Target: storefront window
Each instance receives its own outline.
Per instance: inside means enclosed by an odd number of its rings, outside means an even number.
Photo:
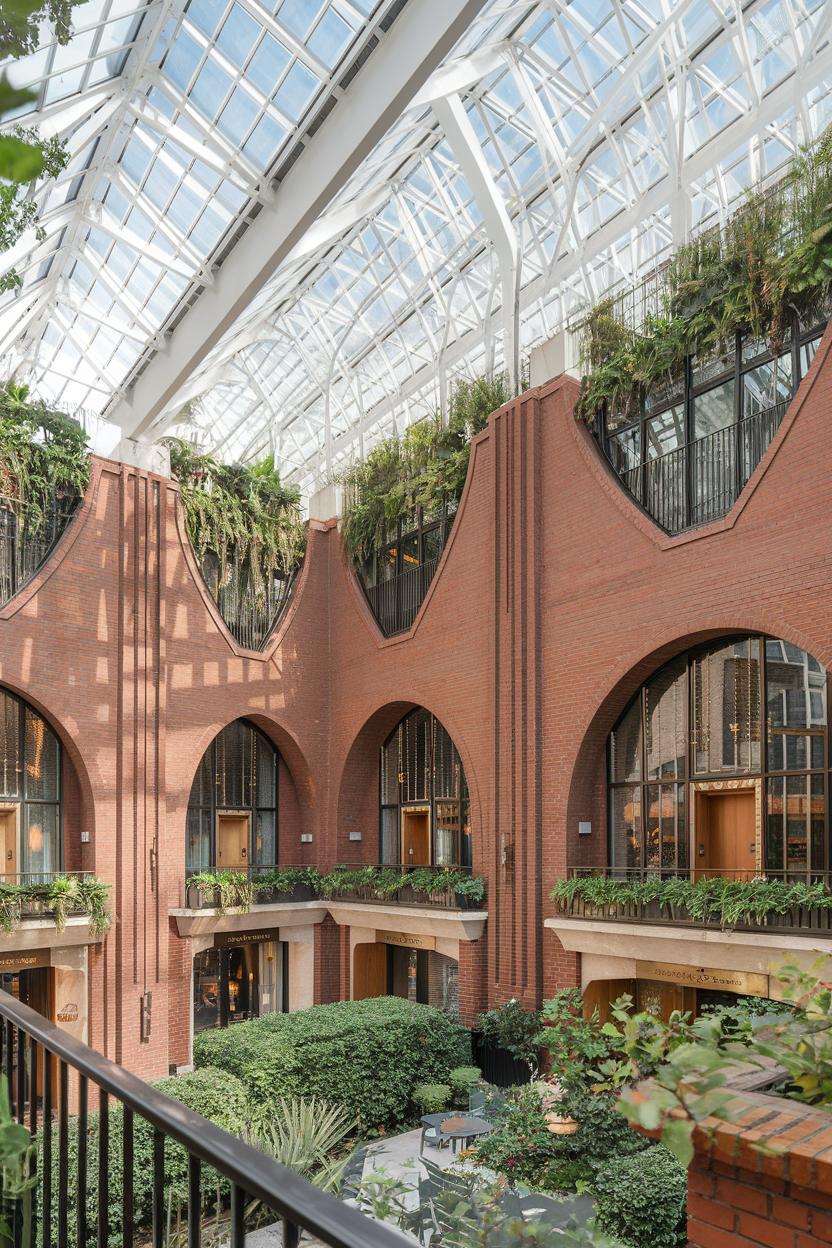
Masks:
[[[4,874],[38,876],[61,871],[61,752],[58,738],[39,714],[13,695],[0,690],[0,839]]]
[[[205,950],[194,957],[194,1032],[223,1027],[258,1017],[262,1014],[281,1011],[283,1007],[285,972],[283,954],[284,944],[275,940],[244,939],[238,944],[229,944]]]

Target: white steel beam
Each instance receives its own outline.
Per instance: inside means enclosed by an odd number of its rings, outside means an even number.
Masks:
[[[326,119],[281,183],[273,204],[267,205],[233,250],[233,260],[220,270],[213,288],[204,292],[124,396],[113,403],[106,413],[129,437],[149,436],[175,401],[179,389],[246,307],[401,113],[481,9],[486,0],[419,0],[418,4],[407,4],[385,37],[354,78],[330,116]]]

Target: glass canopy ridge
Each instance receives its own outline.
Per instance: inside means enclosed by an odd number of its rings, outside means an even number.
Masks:
[[[606,291],[652,268],[691,230],[724,217],[748,187],[774,175],[830,121],[832,0],[579,0],[484,0],[464,32],[311,226],[186,377],[145,435],[184,434],[226,459],[254,459],[272,451],[306,495],[379,439],[441,407],[452,377],[503,369],[516,376],[523,357]],[[67,48],[43,46],[27,71],[45,82],[32,114],[19,120],[62,126],[73,157],[56,183],[33,187],[45,236],[12,255],[23,285],[0,299],[0,342],[16,375],[50,402],[122,416],[125,385],[136,379],[151,388],[167,333],[200,316],[199,299],[213,294],[220,265],[233,266],[233,249],[277,193],[288,192],[317,128],[352,124],[350,84],[375,63],[381,69],[413,2],[362,0],[197,0],[128,6],[125,0],[91,0],[75,10],[75,33]]]

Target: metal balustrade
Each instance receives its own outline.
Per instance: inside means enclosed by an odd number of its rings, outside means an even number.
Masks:
[[[254,582],[247,560],[233,550],[228,553],[224,578],[220,578],[218,558],[212,552],[207,556],[202,569],[204,580],[230,632],[241,645],[252,650],[262,650],[291,600],[297,577],[297,570],[286,576],[269,574],[264,570],[259,583]]]
[[[783,419],[788,403],[783,401],[736,423],[617,474],[627,490],[666,532],[674,534],[709,523],[725,515],[734,504],[768,448]]]
[[[37,572],[44,564],[75,513],[79,500],[77,496],[53,493],[42,511],[8,496],[0,496],[0,606],[5,605]]]
[[[374,586],[367,588],[366,593],[377,622],[386,636],[408,630],[414,622],[439,563],[439,556],[413,567],[407,567],[400,573]]]
[[[248,1205],[259,1200],[266,1221],[281,1223],[283,1248],[296,1248],[303,1230],[329,1248],[401,1248],[403,1235],[342,1202],[104,1057],[8,994],[0,990],[0,1068],[7,1078],[12,1118],[42,1140],[39,1148],[32,1148],[25,1164],[31,1186],[14,1199],[5,1173],[3,1209],[15,1248],[53,1248],[53,1221],[57,1224],[57,1248],[66,1248],[70,1241],[69,1191],[76,1193],[72,1241],[80,1248],[105,1247],[117,1237],[123,1247],[164,1248],[170,1241],[166,1226],[166,1146],[179,1145],[186,1151],[188,1180],[186,1227],[188,1248],[200,1248],[204,1232],[230,1248],[244,1248]],[[137,1128],[141,1121],[150,1129],[151,1159],[148,1176],[152,1189],[147,1225],[137,1223],[135,1201],[137,1165]],[[208,1167],[228,1183],[228,1194],[208,1216],[203,1208]],[[87,1211],[91,1196],[96,1221],[91,1225]],[[97,1131],[91,1133],[92,1113],[97,1115]],[[220,1188],[215,1176],[209,1179],[212,1191]],[[69,1130],[72,1119],[77,1117],[77,1131]]]
[[[767,932],[775,931],[811,938],[832,933],[832,909],[822,906],[794,905],[780,914],[770,910],[759,920],[748,918],[725,925],[717,913],[693,917],[684,906],[656,899],[639,899],[615,900],[603,905],[578,895],[568,900],[559,898],[555,903],[562,917],[616,922],[717,929],[722,931],[727,925],[736,930]],[[719,878],[738,883],[779,881],[784,883],[821,884],[832,897],[832,872],[725,870],[703,868],[570,868],[569,878],[596,876],[609,880],[635,884],[677,880],[696,882]]]

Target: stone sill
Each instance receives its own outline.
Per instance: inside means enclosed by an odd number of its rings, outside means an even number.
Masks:
[[[328,914],[341,926],[368,928],[470,941],[479,939],[485,928],[487,911],[470,910],[345,900],[318,899],[309,901],[256,904],[249,909],[233,908],[221,912],[217,909],[172,908],[168,913],[175,919],[179,936],[196,936],[219,932],[248,931],[274,927],[294,927],[318,923]]]
[[[38,949],[61,948],[99,943],[103,937],[93,935],[90,930],[89,918],[85,915],[68,916],[64,928],[59,932],[52,917],[24,918],[12,932],[0,932],[0,953]]]
[[[168,912],[176,921],[179,936],[193,936],[219,932],[249,931],[264,928],[293,926],[320,923],[327,914],[327,904],[319,900],[299,902],[288,901],[277,903],[255,904],[248,910],[237,907],[221,911],[215,908],[190,909],[186,908],[173,908]]]

